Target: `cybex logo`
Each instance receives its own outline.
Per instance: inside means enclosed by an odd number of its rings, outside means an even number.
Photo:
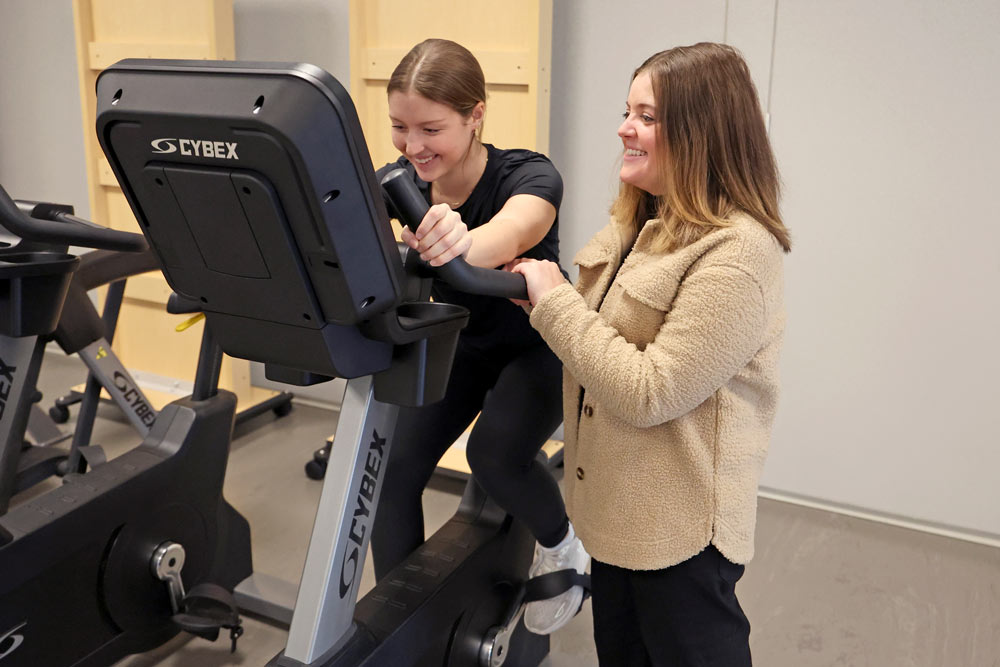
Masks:
[[[9,630],[4,634],[0,636],[0,661],[9,656],[20,647],[24,640],[23,634],[17,634],[17,631],[26,626],[27,623],[25,622]]]
[[[12,366],[8,366],[1,357],[0,360],[0,420],[8,408],[8,403],[14,382],[14,374],[18,368]]]
[[[356,499],[357,507],[354,511],[349,538],[355,545],[348,545],[342,565],[339,590],[342,600],[353,587],[357,573],[360,551],[371,517],[371,506],[374,502],[378,486],[380,472],[384,455],[383,450],[387,440],[378,436],[377,431],[373,431],[372,441],[365,462],[365,467],[358,495]]]
[[[142,393],[136,388],[132,386],[127,376],[116,370],[113,374],[113,379],[115,386],[121,393],[122,397],[132,408],[134,412],[144,425],[151,427],[156,420],[156,414],[146,402]]]
[[[160,138],[162,139],[156,139],[151,142],[153,148],[153,152],[160,154],[177,152],[176,139]]]
[[[181,155],[235,160],[239,159],[237,151],[238,142],[229,142],[182,138],[160,138],[150,141],[154,154],[164,154],[177,153]]]

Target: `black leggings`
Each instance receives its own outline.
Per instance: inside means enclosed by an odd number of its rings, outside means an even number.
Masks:
[[[557,483],[544,466],[534,461],[539,449],[562,421],[561,364],[548,347],[539,343],[505,358],[493,350],[487,355],[465,346],[460,339],[445,399],[426,407],[401,408],[371,539],[376,579],[381,579],[425,540],[421,496],[442,455],[480,413],[468,440],[466,455],[475,479],[500,506],[525,523],[538,541],[547,546],[555,546],[565,534],[569,522]]]

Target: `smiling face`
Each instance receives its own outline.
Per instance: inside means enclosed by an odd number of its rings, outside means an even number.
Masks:
[[[411,161],[421,179],[427,182],[436,181],[447,175],[464,160],[474,140],[474,132],[483,119],[484,105],[480,102],[467,117],[446,105],[432,101],[418,93],[394,91],[388,96],[389,112],[392,128],[392,140],[396,149]]]
[[[634,78],[629,91],[624,119],[618,130],[618,135],[623,141],[624,153],[620,176],[622,181],[639,188],[653,195],[662,195],[666,191],[658,166],[661,152],[657,136],[658,123],[656,115],[656,107],[651,78],[648,72],[642,72]]]

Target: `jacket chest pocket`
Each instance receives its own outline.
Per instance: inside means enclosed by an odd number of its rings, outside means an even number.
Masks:
[[[606,253],[601,253],[598,248],[584,247],[573,261],[578,267],[578,276],[575,286],[577,290],[583,297],[588,306],[593,309],[597,309],[605,287],[612,280],[611,264]]]
[[[642,267],[618,277],[609,290],[601,310],[608,322],[629,342],[636,345],[641,351],[654,340],[671,308],[677,293],[679,281]]]
[[[585,296],[591,293],[600,286],[603,275],[607,269],[607,262],[588,264],[583,264],[578,262],[578,277],[575,286],[578,291]]]

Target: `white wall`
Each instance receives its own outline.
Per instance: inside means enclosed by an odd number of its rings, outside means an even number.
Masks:
[[[1000,351],[995,343],[1000,322],[1000,230],[993,200],[1000,178],[996,160],[1000,152],[1000,3],[990,0],[945,4],[931,0],[877,3],[847,0],[840,2],[779,3],[771,103],[771,133],[787,186],[784,209],[796,245],[787,260],[788,331],[783,362],[783,398],[764,483],[783,490],[1000,535],[1000,390]]]
[[[85,217],[90,213],[85,168],[80,101],[72,10],[71,3],[61,0],[1,0],[0,5],[0,183],[14,199],[50,201],[74,205],[78,215]]]
[[[561,217],[564,264],[603,223],[614,192],[620,146],[615,134],[632,70],[653,51],[699,40],[725,40],[744,50],[771,118],[771,134],[785,182],[784,212],[796,245],[786,261],[788,328],[783,360],[783,397],[763,484],[777,491],[1000,536],[1000,506],[996,480],[1000,466],[1000,394],[992,383],[1000,370],[1000,351],[991,341],[1000,325],[1000,232],[991,197],[1000,176],[994,156],[1000,155],[1000,40],[1000,5],[994,0],[968,0],[953,6],[929,0],[893,0],[887,3],[754,0],[554,0],[551,153],[567,184]],[[87,210],[71,10],[62,0],[4,0],[0,4],[0,181],[14,196],[61,199]],[[238,58],[314,61],[347,82],[347,1],[235,0],[235,21]]]
[[[349,16],[349,0],[234,0],[235,51],[237,60],[250,61],[306,62],[323,68],[333,75],[348,89],[350,74],[348,30]]]

